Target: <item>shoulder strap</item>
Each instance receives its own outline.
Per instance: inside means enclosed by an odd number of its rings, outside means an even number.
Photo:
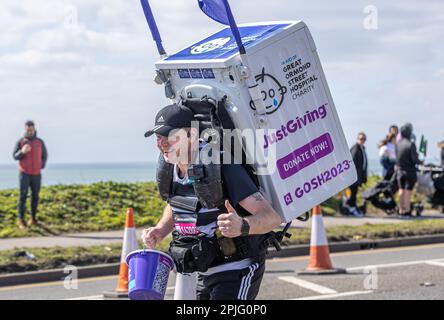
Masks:
[[[159,192],[162,199],[166,201],[171,193],[173,177],[173,171],[174,165],[167,163],[164,158],[162,154],[160,154],[157,167],[156,174],[156,180]]]

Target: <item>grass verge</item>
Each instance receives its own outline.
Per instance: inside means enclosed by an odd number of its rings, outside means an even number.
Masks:
[[[16,225],[17,213],[18,190],[0,190],[0,238],[58,235],[56,234],[65,233],[117,230],[121,230],[124,226],[126,209],[130,207],[134,209],[134,218],[136,226],[152,225],[156,223],[163,211],[165,204],[159,196],[155,182],[131,183],[100,182],[86,185],[57,185],[41,188],[38,220],[43,224],[39,226],[33,226],[25,230],[20,230]]]
[[[57,185],[41,188],[38,219],[42,224],[38,226],[33,226],[25,230],[20,230],[16,225],[17,215],[18,190],[12,189],[0,190],[0,238],[4,238],[57,235],[63,233],[87,232],[117,230],[121,230],[124,226],[126,209],[130,207],[134,208],[134,217],[136,226],[148,226],[156,224],[164,210],[165,202],[159,196],[156,184],[152,182],[130,183],[101,182],[92,184],[78,185]],[[340,195],[336,195],[324,202],[321,206],[324,215],[329,216],[338,214]],[[374,185],[379,178],[373,175],[362,189],[363,190]],[[359,196],[357,200],[362,201]]]

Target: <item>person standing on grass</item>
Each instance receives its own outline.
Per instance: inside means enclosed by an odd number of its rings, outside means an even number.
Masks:
[[[367,172],[368,162],[366,153],[364,145],[366,141],[366,134],[361,131],[358,135],[356,144],[350,150],[352,155],[353,161],[355,165],[357,173],[357,180],[354,184],[350,186],[351,194],[350,198],[348,199],[347,204],[350,208],[350,214],[357,217],[362,217],[363,213],[357,208],[357,195],[359,187],[363,184],[367,182]]]
[[[19,179],[20,189],[18,209],[19,215],[17,223],[20,229],[23,229],[27,227],[24,217],[25,213],[26,203],[29,187],[31,190],[31,217],[27,224],[29,225],[33,225],[37,223],[36,216],[39,199],[39,195],[41,184],[41,170],[45,168],[48,155],[47,152],[46,147],[42,139],[38,138],[34,122],[29,120],[25,124],[25,135],[16,143],[13,154],[13,158],[19,162]]]
[[[398,182],[400,203],[399,208],[399,215],[411,216],[411,199],[412,191],[417,181],[417,172],[416,166],[423,163],[419,159],[419,157],[415,143],[412,141],[413,131],[413,127],[411,123],[407,123],[401,127],[401,140],[397,143],[396,148],[397,159],[395,168],[397,181]]]
[[[380,162],[383,168],[382,176],[386,180],[390,180],[394,173],[394,169],[396,162],[396,135],[392,132],[387,135],[387,136],[379,145],[379,150]]]

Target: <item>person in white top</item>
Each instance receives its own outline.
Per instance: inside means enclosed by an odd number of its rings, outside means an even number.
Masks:
[[[379,152],[380,162],[383,168],[382,176],[385,180],[389,180],[393,176],[396,159],[396,135],[391,131],[386,137],[379,145]]]

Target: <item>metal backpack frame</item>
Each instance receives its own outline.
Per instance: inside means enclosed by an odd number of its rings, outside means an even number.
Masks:
[[[265,120],[266,109],[262,99],[262,95],[255,83],[255,81],[252,76],[249,76],[248,65],[248,61],[244,47],[238,30],[227,1],[223,1],[226,9],[231,29],[238,45],[243,67],[243,71],[244,78],[248,85],[250,95],[256,107],[256,115],[263,123]],[[141,0],[141,4],[154,41],[155,41],[159,55],[162,59],[168,56],[163,46],[161,37],[148,0]],[[208,125],[217,130],[222,128],[229,129],[235,128],[229,116],[226,122],[223,120],[214,118],[213,110],[210,110],[210,120],[201,114],[196,114],[196,120],[201,121],[210,121]],[[156,70],[156,75],[154,79],[156,83],[165,85],[165,95],[167,98],[174,99],[176,95],[168,78],[162,70]],[[287,232],[291,225],[291,221],[285,225],[282,231],[276,232],[275,240],[270,241],[280,252],[280,244],[284,237],[289,237],[292,235]],[[223,112],[222,106],[225,102],[226,96],[219,102],[205,95],[199,98],[205,100],[214,105],[216,111]],[[186,105],[188,100],[197,98],[188,95],[180,98],[181,103]],[[308,221],[309,217],[309,212],[295,219],[302,221]],[[253,174],[253,181],[258,184],[257,177]],[[223,123],[216,124],[215,120],[221,122],[225,122],[225,127]],[[251,175],[251,169],[246,171]],[[229,125],[228,119],[231,121]]]

